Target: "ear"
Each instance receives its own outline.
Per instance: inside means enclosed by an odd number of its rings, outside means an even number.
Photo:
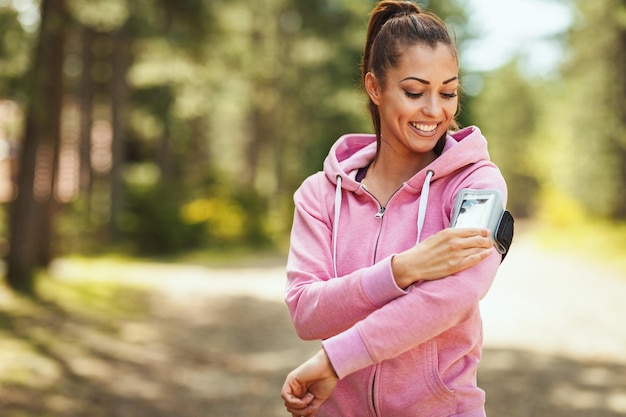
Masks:
[[[381,88],[377,78],[372,72],[367,72],[365,76],[364,85],[367,92],[370,98],[374,104],[379,105]]]

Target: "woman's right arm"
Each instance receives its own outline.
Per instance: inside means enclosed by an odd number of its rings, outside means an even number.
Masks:
[[[488,236],[488,229],[462,228],[447,228],[431,236],[410,249],[394,256],[392,262],[392,269],[394,278],[397,285],[404,289],[417,282],[443,278],[471,267],[489,256],[492,248],[492,243]]]

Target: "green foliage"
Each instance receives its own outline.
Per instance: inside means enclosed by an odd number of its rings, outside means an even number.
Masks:
[[[127,172],[126,178],[125,205],[121,220],[122,242],[123,247],[129,247],[136,253],[145,255],[174,253],[213,247],[233,247],[237,246],[250,247],[273,246],[270,237],[271,233],[266,222],[267,212],[265,200],[252,191],[225,187],[210,181],[193,192],[177,185],[166,185],[159,180],[159,174],[154,164],[136,164],[133,170]]]
[[[264,211],[260,205],[261,201],[257,199],[244,198],[235,199],[222,195],[217,197],[199,198],[189,201],[181,207],[180,212],[182,219],[186,224],[201,226],[205,232],[207,241],[210,246],[220,245],[218,246],[239,244],[245,246],[255,246],[268,243],[268,239],[262,223],[262,219]]]
[[[481,94],[473,99],[472,108],[475,119],[474,124],[478,125],[487,139],[492,160],[499,166],[509,186],[508,208],[517,216],[528,216],[532,213],[539,189],[538,167],[534,158],[535,138],[538,120],[538,114],[534,91],[528,81],[519,76],[516,63],[513,62],[485,77],[485,85]]]
[[[188,224],[203,224],[206,228],[207,233],[217,240],[238,240],[242,238],[245,232],[244,223],[244,213],[240,206],[223,198],[201,198],[190,201],[181,207],[181,215],[184,222]]]
[[[320,169],[331,144],[344,132],[371,131],[365,95],[360,89],[359,68],[368,14],[376,1],[336,0],[205,1],[125,0],[83,2],[67,0],[73,22],[68,27],[67,95],[76,95],[86,68],[81,68],[82,25],[95,30],[97,40],[91,47],[96,61],[95,121],[110,119],[110,92],[106,74],[110,74],[111,52],[116,48],[113,30],[126,29],[133,57],[126,79],[130,90],[126,105],[124,210],[121,216],[122,233],[116,247],[139,253],[163,253],[217,246],[270,246],[285,241],[291,222],[293,192],[303,178]],[[617,0],[571,3],[581,11],[570,35],[569,63],[564,67],[563,78],[530,79],[521,75],[516,61],[483,77],[485,86],[478,96],[464,96],[460,124],[477,124],[488,138],[492,159],[500,166],[510,186],[509,207],[519,218],[541,212],[544,217],[575,223],[579,212],[618,217],[625,215],[626,155],[625,98],[624,6]],[[113,244],[110,220],[109,174],[99,172],[90,191],[83,189],[75,201],[62,207],[57,252],[101,250]],[[26,88],[20,84],[28,65],[35,33],[19,22],[17,10],[6,2],[0,8],[0,97],[19,102]],[[455,33],[462,50],[473,33],[464,24],[468,10],[461,1],[417,2],[441,15]],[[66,126],[79,125],[67,112]],[[477,74],[462,74],[469,80]]]
[[[265,2],[236,1],[99,0],[83,4],[76,0],[66,0],[72,24],[67,26],[67,97],[83,95],[84,79],[94,78],[94,120],[102,127],[109,123],[112,92],[109,85],[115,51],[120,49],[118,34],[122,29],[132,52],[126,79],[129,89],[121,123],[125,145],[123,210],[119,217],[121,230],[116,232],[111,224],[111,189],[118,190],[108,173],[99,171],[71,204],[63,206],[58,227],[57,254],[72,252],[100,252],[111,246],[137,253],[162,253],[224,245],[271,246],[285,240],[292,220],[292,194],[303,178],[320,169],[331,144],[343,133],[371,130],[364,92],[360,91],[359,68],[368,15],[375,1],[349,0],[269,0]],[[7,29],[0,37],[0,59],[9,56],[14,67],[32,52],[32,34],[19,23],[15,7],[0,7],[0,20]],[[428,4],[454,24],[459,35],[464,10],[452,0]],[[81,124],[68,111],[64,121],[69,127]],[[7,94],[9,83],[0,73],[0,94]],[[90,50],[94,63],[91,69],[81,54]],[[10,74],[23,75],[25,65]],[[217,172],[220,180],[205,180]],[[94,39],[83,45],[91,32]],[[8,98],[17,99],[17,95],[10,91]]]
[[[27,71],[31,60],[31,52],[33,40],[32,34],[28,32],[19,24],[17,11],[0,3],[0,99],[4,97],[13,97],[20,100],[24,100],[24,90],[23,78]]]
[[[588,210],[597,215],[626,219],[626,195],[623,191],[626,184],[626,110],[625,102],[626,92],[626,50],[624,46],[626,38],[626,28],[621,20],[626,8],[621,0],[603,0],[593,2],[577,2],[578,18],[570,33],[569,42],[571,46],[570,57],[564,69],[566,87],[562,102],[562,134],[565,138],[563,151],[568,155],[565,162],[570,168],[573,164],[577,169],[568,169],[568,176],[560,178],[561,187],[576,198]]]
[[[565,228],[577,226],[587,221],[587,215],[582,205],[571,197],[556,189],[546,187],[541,191],[540,204],[537,208],[536,218],[545,223],[557,228]]]
[[[94,28],[102,32],[112,31],[122,26],[129,18],[130,11],[126,0],[92,0],[88,2],[77,0],[66,0],[68,10],[73,17],[84,25]]]
[[[121,225],[122,239],[128,241],[138,254],[158,254],[169,253],[194,248],[201,244],[204,236],[202,228],[197,225],[185,222],[181,215],[180,190],[173,187],[154,185],[143,186],[129,183],[126,189],[124,210],[120,221]]]

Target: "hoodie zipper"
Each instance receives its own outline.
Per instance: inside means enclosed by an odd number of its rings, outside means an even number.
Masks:
[[[379,226],[375,244],[374,252],[373,257],[372,264],[375,264],[377,260],[377,255],[379,244],[380,239],[382,232],[384,218],[384,214],[386,210],[386,207],[381,205],[379,210],[376,214],[374,218],[379,219]]]
[[[380,237],[382,233],[382,229],[383,225],[384,215],[386,211],[386,206],[381,204],[379,200],[368,190],[365,184],[361,184],[361,187],[375,200],[379,207],[379,208],[374,217],[377,219],[380,219],[380,223],[376,240],[373,261],[373,265],[377,260],[377,252],[379,244]],[[389,197],[388,204],[392,200],[395,195],[401,190],[404,185],[404,183]]]
[[[360,185],[374,200],[378,204],[379,208],[374,217],[375,218],[380,220],[377,237],[376,239],[372,264],[376,263],[377,256],[377,252],[380,238],[382,231],[382,227],[384,218],[384,214],[386,210],[386,206],[382,205],[378,199],[370,192],[364,184]]]
[[[381,220],[380,221],[377,237],[374,250],[374,254],[372,264],[377,263],[377,255],[380,239],[382,232],[384,217],[386,210],[386,206],[381,204],[379,200],[370,192],[364,184],[362,184],[363,189],[377,202],[379,208],[374,217]],[[380,364],[376,364],[374,368],[372,377],[371,388],[371,405],[374,416],[379,416],[379,414],[376,403],[376,386],[379,375],[379,370]],[[404,185],[404,182],[390,197],[387,204],[391,201],[396,194],[401,190]]]

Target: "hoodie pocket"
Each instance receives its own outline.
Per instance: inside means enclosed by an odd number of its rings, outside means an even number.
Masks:
[[[430,387],[433,393],[441,397],[442,400],[454,400],[454,391],[447,387],[443,381],[439,371],[439,357],[438,346],[435,340],[430,342],[428,341],[430,358],[430,367],[431,377],[426,380],[430,382]]]
[[[426,417],[453,415],[455,407],[455,393],[444,384],[438,370],[438,356],[437,345],[435,341],[429,341],[391,360],[385,361],[381,364],[379,374],[375,388],[379,402],[377,406],[381,416],[388,417],[414,415]]]

